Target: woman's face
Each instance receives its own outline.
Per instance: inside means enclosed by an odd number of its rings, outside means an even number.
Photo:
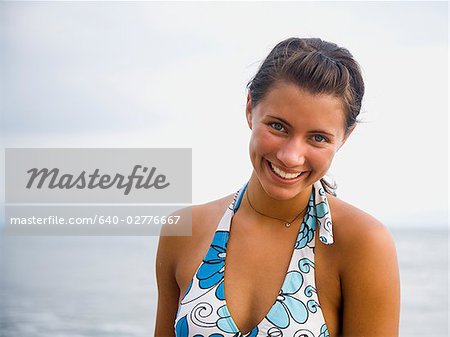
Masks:
[[[336,152],[343,144],[348,136],[344,138],[344,129],[345,117],[341,101],[336,97],[325,94],[315,95],[308,92],[294,84],[284,82],[280,82],[273,86],[263,99],[259,102],[255,108],[251,109],[251,98],[249,97],[246,110],[247,120],[252,131],[250,143],[250,155],[255,173],[261,185],[268,195],[277,200],[287,200],[294,197],[325,175],[329,168]]]

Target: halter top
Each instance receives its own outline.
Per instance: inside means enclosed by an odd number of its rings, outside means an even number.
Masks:
[[[227,306],[224,289],[225,260],[230,229],[231,219],[238,209],[248,183],[236,193],[218,225],[208,251],[197,270],[179,304],[174,326],[176,337],[284,337],[330,337],[327,328],[319,302],[315,283],[314,262],[314,254],[316,226],[318,224],[319,240],[325,244],[333,244],[331,215],[324,188],[320,180],[314,183],[307,209],[300,226],[290,263],[281,288],[275,302],[261,322],[245,335],[239,330],[232,318]]]

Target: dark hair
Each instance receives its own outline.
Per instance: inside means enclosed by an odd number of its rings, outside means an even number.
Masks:
[[[265,96],[274,84],[281,81],[290,82],[314,94],[329,94],[341,99],[345,113],[345,136],[357,122],[357,118],[360,112],[362,100],[364,93],[364,84],[359,65],[348,50],[337,45],[317,38],[288,38],[275,46],[263,62],[253,79],[248,82],[247,87],[250,93],[252,108],[256,106]],[[337,186],[335,182],[330,183],[326,179],[321,178],[326,192],[336,196],[336,191]]]

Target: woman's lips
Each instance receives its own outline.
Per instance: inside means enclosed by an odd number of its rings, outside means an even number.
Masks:
[[[285,171],[273,164],[274,163],[269,162],[271,168],[273,172],[274,172],[279,176],[282,178],[290,180],[290,179],[294,179],[301,175],[303,173],[301,172],[294,172],[290,173]]]
[[[309,171],[304,171],[300,173],[297,177],[291,178],[282,177],[279,173],[278,174],[272,166],[272,165],[275,166],[277,171],[279,171],[283,172],[284,171],[280,169],[267,160],[265,160],[267,164],[268,169],[273,177],[277,180],[282,182],[285,183],[293,183],[297,182],[305,177]],[[288,172],[288,177],[294,174],[289,173]]]

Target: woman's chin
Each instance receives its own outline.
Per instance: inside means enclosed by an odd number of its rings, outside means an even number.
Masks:
[[[290,200],[290,199],[294,198],[303,191],[296,188],[287,188],[283,187],[273,186],[273,184],[262,184],[263,189],[269,197],[275,200],[282,201]]]

